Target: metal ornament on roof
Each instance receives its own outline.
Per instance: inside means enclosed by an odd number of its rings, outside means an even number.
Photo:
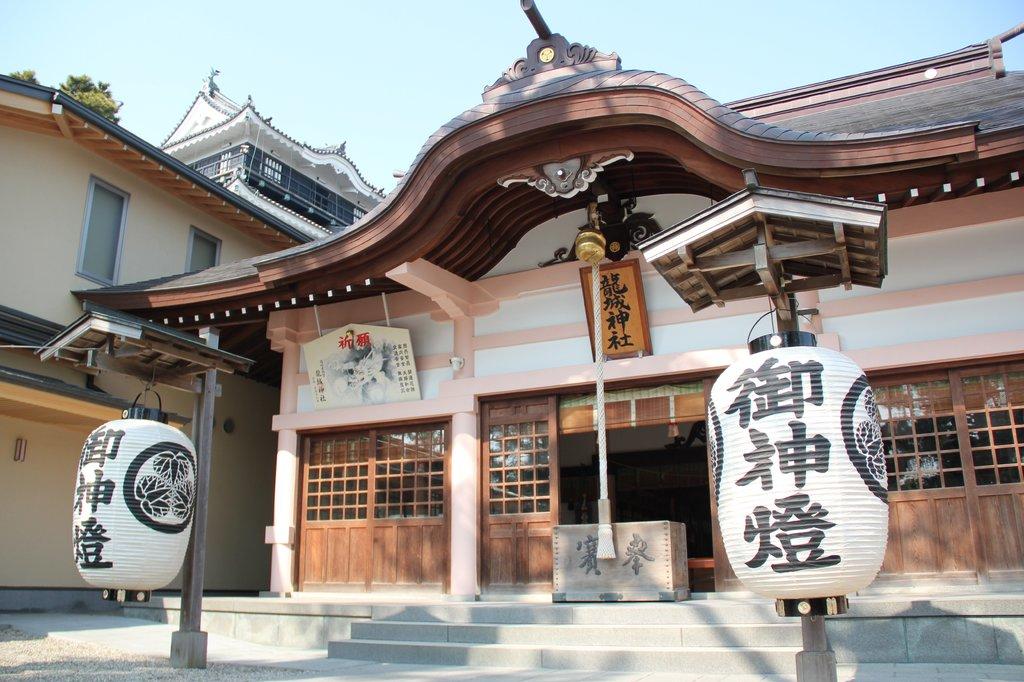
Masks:
[[[621,160],[631,161],[634,157],[633,152],[623,149],[571,158],[547,163],[513,172],[498,179],[498,184],[505,188],[517,184],[524,183],[539,190],[552,197],[570,198],[588,189],[599,173],[607,166]]]
[[[157,419],[166,420],[166,415],[158,410],[134,407],[125,411],[125,418],[105,423],[91,433],[83,446],[77,470],[72,517],[73,558],[79,574],[90,585],[106,589],[144,592],[164,587],[171,582],[180,570],[189,541],[196,503],[197,461],[194,445],[182,432]]]
[[[868,585],[876,576],[885,554],[888,525],[886,473],[876,402],[863,371],[846,356],[826,348],[801,346],[766,349],[728,367],[715,383],[707,409],[708,436],[720,526],[726,552],[735,573],[747,588],[764,596],[779,599],[811,599],[850,594]]]

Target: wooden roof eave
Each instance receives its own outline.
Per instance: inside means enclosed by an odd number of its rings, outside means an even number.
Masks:
[[[904,131],[886,135],[844,140],[793,140],[769,139],[731,128],[688,101],[664,91],[640,87],[631,87],[618,90],[578,93],[525,103],[460,127],[429,149],[386,207],[357,230],[335,239],[327,239],[296,254],[283,254],[258,265],[260,279],[268,283],[300,275],[346,258],[353,240],[375,232],[383,233],[368,246],[373,246],[402,226],[394,217],[408,215],[424,197],[437,194],[435,184],[456,160],[513,136],[525,136],[549,127],[600,121],[613,126],[619,116],[646,117],[654,124],[667,126],[734,167],[747,166],[769,169],[774,175],[814,169],[813,176],[821,177],[821,171],[869,167],[877,173],[879,164],[907,163],[976,152],[975,123],[969,122],[920,131]],[[708,179],[736,188],[735,177]]]

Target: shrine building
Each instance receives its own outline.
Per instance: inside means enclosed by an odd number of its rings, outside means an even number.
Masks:
[[[769,292],[744,259],[681,254],[679,267],[702,282],[700,305],[676,292],[636,248],[744,187],[743,169],[755,169],[762,187],[818,194],[886,208],[880,235],[846,235],[839,229],[814,245],[821,264],[840,275],[821,275],[812,267],[788,273],[797,295],[800,327],[865,368],[878,400],[886,458],[890,513],[889,544],[881,573],[870,589],[1021,589],[1024,574],[1024,73],[1005,71],[1001,41],[1012,33],[941,55],[723,104],[676,76],[622,66],[619,56],[551,33],[541,19],[535,37],[472,105],[430,136],[395,189],[381,199],[353,171],[332,191],[349,203],[350,226],[310,202],[284,204],[284,185],[263,196],[275,210],[315,216],[328,231],[309,243],[192,273],[78,292],[81,299],[181,329],[247,326],[265,329],[280,369],[280,405],[266,438],[277,443],[273,523],[258,531],[272,548],[268,590],[273,594],[412,592],[469,600],[552,591],[553,526],[597,522],[598,472],[594,433],[594,365],[588,324],[589,272],[574,255],[574,239],[595,202],[608,244],[602,292],[605,321],[609,490],[615,522],[672,520],[685,523],[690,587],[695,593],[741,589],[723,552],[709,470],[705,409],[710,385],[724,368],[747,353],[746,340],[771,331]],[[205,172],[240,162],[251,173],[233,178],[248,194],[267,189],[279,169],[257,134],[283,150],[291,143],[254,114],[243,122],[253,139],[222,160],[215,137],[251,105],[226,104],[211,82],[195,103],[223,118],[174,133],[164,149]],[[763,297],[735,300],[718,290],[725,280]],[[332,167],[346,167],[338,151],[302,149]],[[800,290],[799,281],[827,276],[830,289]],[[868,267],[870,239],[888,244]],[[867,278],[881,256],[884,282]],[[778,239],[799,227],[779,225]]]

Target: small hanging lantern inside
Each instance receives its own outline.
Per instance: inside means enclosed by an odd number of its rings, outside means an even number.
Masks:
[[[115,595],[121,597],[127,592],[143,593],[166,586],[178,574],[188,545],[196,501],[197,461],[193,444],[182,432],[166,424],[167,416],[161,409],[138,406],[139,396],[130,408],[124,411],[123,418],[105,423],[90,434],[83,447],[77,472],[73,512],[73,555],[78,572],[87,583],[104,589],[104,596]]]
[[[786,344],[772,344],[769,337],[754,341],[752,348],[763,349],[728,367],[714,384],[708,406],[708,429],[720,529],[731,566],[745,586],[758,594],[778,599],[809,599],[847,595],[868,585],[876,577],[885,553],[888,525],[886,471],[876,403],[863,371],[846,356],[825,348],[789,345],[795,338],[777,334]]]

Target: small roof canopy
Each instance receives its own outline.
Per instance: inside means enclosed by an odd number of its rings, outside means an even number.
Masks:
[[[125,313],[86,303],[85,313],[55,336],[38,353],[42,361],[53,359],[71,364],[80,369],[97,371],[108,370],[188,390],[194,390],[193,377],[210,369],[231,373],[248,371],[254,361],[209,346],[199,337]]]
[[[886,228],[886,205],[878,203],[760,187],[752,171],[744,171],[748,187],[640,244],[641,252],[695,312],[714,304],[721,306],[727,301],[766,296],[773,298],[779,310],[787,307],[782,300],[790,293],[857,284],[879,288],[887,271]]]

